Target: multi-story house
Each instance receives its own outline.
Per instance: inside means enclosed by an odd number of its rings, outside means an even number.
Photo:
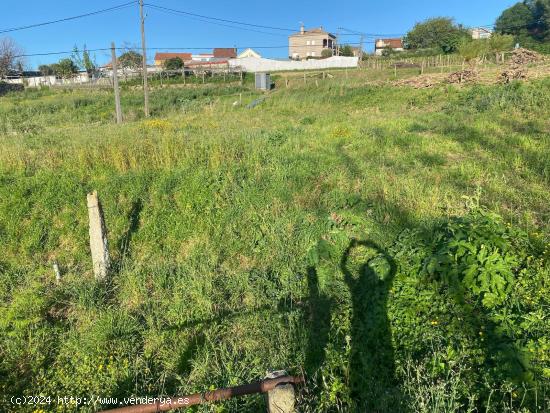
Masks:
[[[289,58],[296,60],[303,60],[309,58],[321,58],[324,50],[334,51],[336,47],[336,36],[322,29],[322,27],[306,30],[302,24],[300,31],[299,32],[289,36]]]

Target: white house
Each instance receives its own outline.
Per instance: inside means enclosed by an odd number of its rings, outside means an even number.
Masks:
[[[398,52],[404,51],[403,39],[399,38],[390,38],[386,39],[376,39],[375,44],[375,55],[379,56],[383,55],[384,50],[389,49]]]
[[[199,62],[209,62],[213,61],[215,57],[213,53],[203,53],[201,54],[193,54],[192,57],[192,61]]]
[[[492,31],[486,28],[474,28],[471,30],[472,38],[475,40],[486,39],[490,38],[492,35]]]
[[[238,58],[246,58],[250,57],[255,58],[261,58],[261,55],[257,52],[254,50],[250,48],[247,48],[247,49],[240,53],[237,57]]]

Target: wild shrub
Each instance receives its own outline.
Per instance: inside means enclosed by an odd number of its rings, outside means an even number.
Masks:
[[[550,107],[550,97],[546,90],[550,83],[548,79],[531,84],[527,84],[519,82],[513,82],[509,84],[497,87],[493,86],[489,86],[477,85],[458,95],[458,102],[449,103],[445,110],[449,112],[456,112],[457,108],[457,103],[460,108],[467,112],[484,112],[492,110],[518,110],[526,113],[531,111]]]
[[[515,406],[534,408],[536,396],[540,398],[550,383],[550,356],[547,338],[550,333],[550,323],[544,313],[550,302],[550,272],[548,260],[541,248],[533,245],[526,233],[507,224],[497,215],[479,207],[474,207],[467,215],[448,220],[427,234],[406,230],[400,237],[392,249],[400,268],[394,286],[395,294],[389,310],[392,314],[395,345],[397,349],[400,369],[405,387],[409,384],[411,359],[429,373],[429,383],[444,382],[450,384],[448,373],[461,376],[461,385],[453,390],[459,406],[467,406],[472,398],[486,411],[500,411],[511,398]],[[433,361],[434,351],[440,354],[440,360],[434,367],[421,361],[429,352]]]

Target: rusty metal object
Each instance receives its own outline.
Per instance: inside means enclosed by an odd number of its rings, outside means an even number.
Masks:
[[[232,387],[220,389],[204,393],[198,393],[185,396],[165,398],[162,404],[159,400],[156,403],[135,405],[112,409],[103,411],[102,413],[152,413],[173,410],[171,409],[185,408],[194,405],[225,400],[234,397],[259,393],[265,393],[274,389],[277,385],[284,384],[298,384],[304,382],[304,377],[300,376],[284,376],[273,379],[268,379],[248,384]]]

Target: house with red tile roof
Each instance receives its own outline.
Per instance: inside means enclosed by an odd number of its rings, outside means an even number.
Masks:
[[[179,58],[184,62],[191,61],[192,59],[192,54],[190,53],[166,53],[156,52],[154,60],[155,66],[163,66],[165,61],[166,61],[173,58]]]
[[[387,39],[377,39],[375,43],[375,55],[382,56],[384,49],[391,49],[394,51],[404,51],[403,39],[399,38],[389,38]]]
[[[237,49],[235,48],[214,48],[213,51],[214,58],[219,58],[223,59],[236,58],[237,56]]]

